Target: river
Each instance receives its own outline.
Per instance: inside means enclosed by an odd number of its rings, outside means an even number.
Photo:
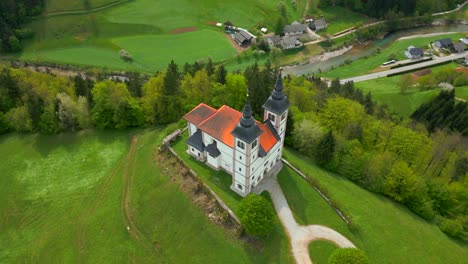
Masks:
[[[468,32],[468,25],[451,25],[447,26],[437,26],[423,27],[404,30],[388,34],[383,39],[370,42],[366,45],[356,46],[351,50],[345,54],[319,63],[312,63],[290,67],[283,70],[285,74],[302,75],[308,75],[320,72],[321,71],[326,71],[333,67],[337,67],[343,64],[347,60],[351,60],[353,61],[363,57],[372,55],[377,48],[383,49],[389,46],[399,38],[409,36],[421,34],[441,33],[450,32]]]

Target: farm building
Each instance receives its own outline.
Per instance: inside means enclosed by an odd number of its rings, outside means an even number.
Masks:
[[[239,30],[233,35],[234,39],[239,45],[244,46],[251,44],[251,43],[255,38],[253,35],[248,32],[244,30]]]
[[[285,36],[281,37],[277,35],[273,35],[275,36],[267,37],[266,40],[270,48],[277,47],[284,49],[289,49],[298,48],[303,46],[303,43],[301,42],[297,36],[291,36],[293,37]]]
[[[413,46],[409,46],[405,52],[405,56],[410,59],[418,59],[422,57],[423,57],[424,53],[422,48],[417,48]]]
[[[436,40],[434,43],[434,45],[438,48],[443,48],[445,49],[450,48],[450,47],[453,43],[451,39],[450,38],[446,38],[444,39]]]
[[[318,31],[326,29],[328,25],[327,24],[325,19],[323,18],[321,18],[321,19],[309,21],[308,24],[308,25],[311,30]]]
[[[296,36],[304,34],[307,32],[307,25],[303,24],[298,23],[300,22],[295,21],[290,25],[286,25],[284,28],[284,35],[287,36]]]
[[[186,114],[184,118],[188,123],[189,138],[187,141],[189,154],[216,170],[224,170],[232,176],[232,183],[230,188],[241,196],[246,196],[265,178],[275,175],[282,167],[281,161],[289,104],[288,98],[283,91],[283,81],[280,73],[273,91],[263,106],[264,110],[263,122],[256,121],[252,115],[252,110],[248,99],[242,113],[225,105],[217,110],[207,105],[202,103]]]
[[[460,41],[460,42],[453,43],[450,47],[450,51],[453,53],[460,53],[464,51],[465,49],[465,45],[464,43]]]

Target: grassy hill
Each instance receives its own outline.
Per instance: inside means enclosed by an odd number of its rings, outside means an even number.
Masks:
[[[267,263],[258,259],[263,254],[229,235],[221,228],[212,224],[202,212],[191,203],[189,199],[153,159],[154,147],[162,140],[159,130],[108,132],[85,131],[77,133],[52,136],[9,134],[0,137],[1,174],[0,183],[0,263],[30,262],[35,263],[73,263],[77,262],[100,263],[120,263],[124,262],[153,263]],[[126,205],[127,196],[129,201],[128,211]]]
[[[22,60],[55,62],[63,64],[73,64],[95,66],[123,70],[136,70],[150,73],[165,68],[172,58],[179,64],[201,60],[205,60],[209,57],[218,62],[231,58],[237,53],[222,28],[216,27],[214,23],[229,21],[242,28],[259,29],[262,25],[272,29],[280,15],[277,0],[248,1],[244,0],[229,2],[210,0],[197,1],[181,0],[164,1],[142,0],[123,1],[111,7],[92,11],[96,8],[120,1],[104,0],[88,0],[88,6],[82,1],[48,0],[45,14],[31,22],[28,26],[36,33],[34,39],[26,42],[25,49],[18,57]],[[286,9],[287,19],[293,21],[303,16],[306,0],[298,0],[297,8],[293,8],[291,2],[287,0]],[[134,58],[134,63],[126,63],[120,59],[118,53],[120,49],[127,49]]]
[[[327,172],[314,165],[311,160],[291,150],[285,150],[285,158],[304,172],[314,178],[327,192],[328,196],[338,203],[340,208],[351,218],[356,228],[350,238],[357,246],[365,251],[372,263],[465,263],[468,258],[468,245],[452,240],[439,230],[437,226],[426,221],[417,216],[404,207],[382,196],[371,193],[359,187],[341,176]],[[304,221],[311,221],[314,217],[313,203],[303,202],[296,197],[304,197],[303,201],[311,196],[314,191],[310,188],[306,188],[297,184],[292,191],[296,195],[287,198],[295,215]],[[333,247],[322,243],[318,244],[311,243],[311,251],[317,248],[330,252]],[[298,202],[291,203],[289,199],[294,199]],[[317,259],[323,259],[322,255]]]

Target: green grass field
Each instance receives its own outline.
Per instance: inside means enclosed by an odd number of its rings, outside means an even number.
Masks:
[[[431,224],[420,218],[401,205],[397,204],[382,196],[374,194],[363,189],[342,177],[323,170],[314,165],[312,161],[291,150],[285,150],[285,158],[306,173],[318,181],[320,185],[328,191],[328,196],[338,203],[340,208],[351,217],[353,222],[357,229],[351,238],[369,257],[371,263],[464,263],[468,256],[468,245],[454,241],[441,232],[435,224]],[[312,215],[313,209],[309,209],[310,203],[296,203],[297,208],[292,211],[309,211]],[[332,251],[327,244],[327,251]],[[310,247],[314,249],[314,244]]]
[[[423,103],[428,101],[439,93],[439,89],[428,90],[426,91],[421,91],[417,88],[409,90],[402,94],[400,90],[399,83],[401,76],[393,76],[391,77],[379,78],[377,79],[355,83],[355,87],[362,90],[364,93],[371,92],[373,99],[380,104],[386,104],[390,110],[404,117],[408,117]],[[456,96],[464,99],[468,99],[468,86],[456,87],[455,92],[456,92]],[[460,65],[453,63],[432,67],[432,74],[444,69],[454,69]]]
[[[275,261],[262,261],[262,253],[225,233],[220,227],[213,225],[199,209],[193,206],[188,198],[153,159],[154,149],[162,139],[159,130],[108,132],[85,131],[77,133],[52,136],[9,134],[0,137],[1,172],[0,187],[0,263],[74,263],[78,262],[99,263],[120,263],[124,262],[149,263],[271,263]],[[129,217],[124,209],[125,197],[129,197]],[[139,232],[135,237],[133,225],[128,223],[129,218]],[[130,140],[135,135],[139,141]],[[132,226],[128,231],[126,225]],[[271,255],[277,257],[279,253]]]
[[[441,38],[440,36],[433,36],[429,37],[423,37],[411,39],[400,40],[395,42],[387,48],[383,49],[380,53],[366,58],[362,58],[355,61],[348,65],[343,65],[332,70],[320,74],[321,76],[331,78],[344,78],[357,76],[366,74],[371,72],[371,71],[380,67],[382,63],[387,61],[390,54],[394,54],[398,56],[398,59],[407,59],[404,55],[404,51],[411,45],[418,47],[426,47],[431,42]],[[458,33],[456,34],[451,34],[442,36],[446,38],[458,39],[466,35],[462,33]]]
[[[273,28],[280,14],[277,7],[278,1],[274,0],[251,1],[243,0],[228,3],[215,0],[194,1],[186,0],[161,1],[147,0],[132,0],[93,13],[40,17],[32,21],[28,26],[32,28],[35,34],[34,39],[26,41],[24,51],[17,55],[19,59],[40,62],[45,61],[65,64],[86,65],[121,70],[131,70],[149,72],[163,70],[172,58],[181,64],[211,58],[216,62],[221,62],[238,54],[221,29],[214,26],[215,22],[231,21],[237,26],[257,30],[262,26]],[[46,13],[87,10],[84,6],[85,0],[74,1],[56,0],[47,0]],[[292,21],[301,17],[304,11],[306,0],[300,0],[295,10],[289,0],[286,6],[288,20]],[[127,49],[134,58],[134,63],[129,64],[122,62],[117,52],[121,49]],[[119,1],[113,0],[90,0],[90,9]]]
[[[331,6],[326,8],[319,11],[319,15],[324,16],[328,24],[328,28],[324,32],[332,35],[339,32],[355,26],[359,24],[363,24],[371,21],[371,19],[362,14],[357,13],[339,6]],[[323,34],[323,31],[318,33]]]

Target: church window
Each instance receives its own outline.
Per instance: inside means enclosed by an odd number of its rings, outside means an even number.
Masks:
[[[285,113],[281,116],[281,120],[284,120],[286,117],[286,113]]]
[[[275,122],[275,115],[271,113],[268,114],[268,119],[274,122]]]
[[[252,144],[252,149],[256,147],[257,145],[257,140],[255,140]]]
[[[243,171],[241,170],[243,169],[239,167],[239,172]]]
[[[194,149],[194,148],[191,148],[192,152],[196,151]]]
[[[242,156],[239,156],[239,159],[242,160]]]
[[[241,190],[243,190],[243,189],[242,185],[238,184],[237,183],[237,188]]]
[[[237,141],[237,146],[241,149],[245,149],[245,144],[241,141]]]

